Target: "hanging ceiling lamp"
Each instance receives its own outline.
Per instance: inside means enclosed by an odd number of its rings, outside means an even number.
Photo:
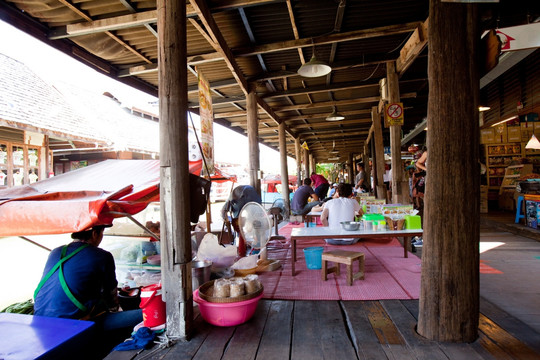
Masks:
[[[525,147],[527,149],[540,149],[540,142],[534,134],[533,134],[531,138],[528,142]]]
[[[335,108],[334,108],[333,112],[330,115],[326,117],[326,121],[339,121],[344,119],[345,117],[337,112]]]
[[[315,53],[315,48],[313,45],[312,56],[310,61],[304,64],[298,69],[297,73],[304,77],[317,77],[324,76],[330,73],[332,69],[329,65],[322,61],[317,59]]]

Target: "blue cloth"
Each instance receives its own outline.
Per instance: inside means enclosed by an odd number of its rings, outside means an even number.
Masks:
[[[95,307],[105,311],[107,306],[114,306],[114,294],[117,287],[117,282],[115,272],[115,264],[112,254],[95,246],[88,246],[63,264],[63,271],[67,285],[77,300],[87,307],[88,312]],[[78,309],[66,295],[62,288],[57,271],[47,280],[35,298],[34,314],[42,316],[79,319],[87,315]],[[45,276],[49,271],[60,259],[62,246],[51,251],[45,266],[43,276]],[[84,242],[73,242],[68,245],[67,254],[69,254],[85,244]],[[95,308],[93,313],[99,313]]]
[[[151,344],[155,338],[155,333],[147,327],[141,327],[132,337],[132,339],[126,341],[114,347],[113,351],[125,351],[130,350],[147,348],[149,344]]]

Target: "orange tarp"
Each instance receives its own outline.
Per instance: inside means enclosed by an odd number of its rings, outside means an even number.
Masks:
[[[0,236],[15,236],[69,233],[83,230],[95,225],[110,224],[114,218],[123,216],[112,212],[119,212],[133,215],[145,209],[150,202],[159,201],[160,160],[107,160],[99,163],[27,185],[0,190]],[[199,175],[200,165],[190,163],[190,172]],[[220,174],[215,178],[219,181],[228,180]]]

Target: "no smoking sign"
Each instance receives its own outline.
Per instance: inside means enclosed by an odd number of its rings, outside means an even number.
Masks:
[[[391,126],[394,125],[403,125],[404,121],[403,112],[403,103],[391,103],[385,105],[385,123],[386,123]]]

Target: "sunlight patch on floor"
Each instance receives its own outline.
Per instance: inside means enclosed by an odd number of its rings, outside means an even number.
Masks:
[[[502,242],[480,242],[480,253],[483,253],[498,247],[503,245],[506,243]]]

